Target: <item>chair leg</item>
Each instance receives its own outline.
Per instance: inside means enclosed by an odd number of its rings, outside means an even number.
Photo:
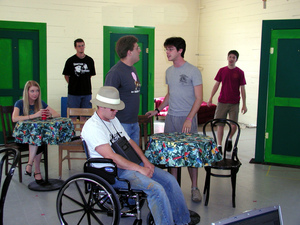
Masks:
[[[70,157],[70,153],[67,149],[67,153],[68,167],[70,171],[71,169],[71,162]]]
[[[231,171],[231,175],[232,191],[232,205],[234,209],[236,205],[235,203],[236,187],[236,179],[237,171],[236,169],[232,169]]]
[[[19,179],[19,182],[22,183],[22,162],[21,157],[19,157],[18,164]]]
[[[59,146],[59,157],[58,161],[59,167],[59,179],[61,179],[62,175],[62,160],[63,148],[62,150],[61,146]]]
[[[7,176],[8,172],[9,158],[10,157],[7,157],[5,161],[5,173]],[[5,153],[6,154],[8,151],[5,152]]]
[[[209,201],[210,187],[211,170],[211,169],[212,168],[205,168],[206,172],[206,176],[204,190],[204,194],[206,194],[205,202],[205,206],[207,206]]]

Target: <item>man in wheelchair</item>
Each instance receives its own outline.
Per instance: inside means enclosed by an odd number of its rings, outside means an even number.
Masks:
[[[141,190],[146,193],[149,208],[157,225],[180,224],[188,224],[190,221],[190,214],[188,209],[182,192],[174,176],[150,163],[139,147],[127,134],[118,120],[115,116],[118,110],[122,110],[125,106],[124,102],[120,100],[118,91],[115,87],[105,86],[100,88],[95,99],[91,100],[93,104],[97,105],[97,109],[93,116],[85,123],[81,134],[87,145],[90,157],[93,158],[105,158],[112,159],[118,168],[118,177],[129,180],[132,188]],[[127,184],[116,179],[113,188],[127,188]],[[120,147],[125,151],[125,155],[121,155],[116,153]],[[124,142],[127,142],[127,146],[124,149]],[[101,164],[101,166],[113,166],[109,165]],[[99,164],[94,164],[95,167],[99,167]]]

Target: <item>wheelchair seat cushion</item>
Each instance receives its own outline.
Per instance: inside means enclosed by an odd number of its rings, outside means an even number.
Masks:
[[[107,181],[111,184],[114,184],[115,182],[115,178],[117,175],[117,168],[113,167],[107,167],[97,168],[89,166],[84,168],[84,172],[95,174],[101,177]]]

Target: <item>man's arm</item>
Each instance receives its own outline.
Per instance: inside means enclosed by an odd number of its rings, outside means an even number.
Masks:
[[[131,139],[130,138],[129,142],[134,149],[142,160],[144,164],[144,168],[145,167],[149,168],[152,172],[154,172],[154,168],[155,166],[151,163],[149,161],[145,156],[143,152],[139,146]]]
[[[182,132],[186,133],[191,131],[192,121],[191,121],[194,117],[195,115],[198,111],[200,107],[203,100],[203,86],[201,83],[200,85],[194,86],[195,100],[193,105],[187,117],[187,118],[184,123],[182,128]]]
[[[168,88],[168,92],[164,98],[163,102],[159,105],[158,110],[160,111],[164,109],[165,107],[169,105],[169,86]],[[154,115],[158,114],[158,111],[154,110],[153,111],[149,111],[146,113],[144,114],[147,115],[149,117],[156,116]]]
[[[126,170],[131,170],[136,171],[142,174],[151,178],[153,174],[153,170],[152,172],[148,167],[143,167],[126,159],[120,155],[114,152],[109,144],[105,144],[97,146],[95,150],[101,155],[105,158],[108,158],[113,160],[119,168]]]
[[[246,97],[245,86],[243,85],[240,87],[241,89],[242,103],[243,104],[242,107],[241,111],[243,115],[244,114],[247,112],[246,101]]]
[[[212,103],[212,99],[215,94],[217,91],[219,87],[220,83],[221,82],[216,81],[215,85],[214,85],[212,90],[211,95],[207,103],[207,106],[210,107]]]
[[[66,75],[64,76],[66,81],[67,81],[68,84],[69,82],[69,77],[70,76]]]

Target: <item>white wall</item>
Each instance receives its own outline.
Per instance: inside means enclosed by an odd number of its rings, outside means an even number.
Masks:
[[[188,5],[185,1],[177,0],[165,0],[161,1],[157,0],[115,0],[111,1],[97,0],[46,0],[0,0],[0,20],[11,21],[42,22],[47,24],[47,57],[48,89],[48,104],[60,112],[60,96],[67,96],[67,85],[62,74],[62,72],[66,59],[75,53],[73,42],[76,38],[84,38],[86,45],[86,54],[90,55],[95,61],[96,71],[97,75],[92,78],[93,94],[96,94],[103,82],[103,26],[122,26],[126,27],[141,26],[148,26],[155,27],[155,96],[164,96],[167,90],[164,79],[166,68],[171,65],[166,59],[163,47],[163,43],[165,39],[171,36],[181,36],[186,39],[189,44],[189,49],[186,58],[194,64],[197,63],[194,46],[197,41],[197,32],[195,32],[199,26],[197,18],[199,14],[199,0],[190,0]]]
[[[239,121],[248,124],[256,124],[258,97],[261,40],[262,20],[285,19],[296,19],[300,18],[300,11],[299,13],[300,4],[300,0],[268,0],[266,3],[266,9],[263,9],[263,0],[245,0],[241,1],[233,0],[224,0],[220,1],[212,0],[201,0],[200,9],[200,13],[199,56],[198,65],[201,69],[204,80],[204,100],[208,101],[212,87],[215,83],[214,78],[219,68],[227,65],[226,57],[229,50],[234,49],[238,50],[241,55],[236,65],[244,70],[247,84],[246,89],[248,112],[244,115],[240,114]],[[212,101],[217,104],[218,92]]]
[[[163,48],[163,41],[170,36],[181,36],[187,41],[187,48],[185,59],[200,68],[204,79],[204,100],[208,100],[214,81],[214,77],[219,68],[227,64],[226,58],[227,52],[231,49],[239,50],[240,58],[237,65],[245,71],[247,86],[246,85],[248,113],[240,117],[240,122],[248,124],[256,124],[260,56],[261,34],[262,20],[273,19],[300,19],[299,7],[300,9],[300,0],[267,0],[267,9],[263,9],[263,2],[259,0],[178,0],[114,0],[110,1],[104,0],[47,0],[0,0],[0,20],[11,21],[42,22],[47,23],[48,103],[60,112],[60,96],[67,96],[67,85],[62,75],[63,66],[67,58],[74,54],[73,41],[80,37],[86,41],[86,54],[90,55],[95,60],[97,76],[92,78],[93,94],[96,94],[103,81],[103,26],[122,26],[126,27],[141,26],[148,26],[155,27],[155,97],[164,96],[167,90],[164,79],[166,68],[172,64],[167,61]],[[217,103],[217,93],[213,103]]]

